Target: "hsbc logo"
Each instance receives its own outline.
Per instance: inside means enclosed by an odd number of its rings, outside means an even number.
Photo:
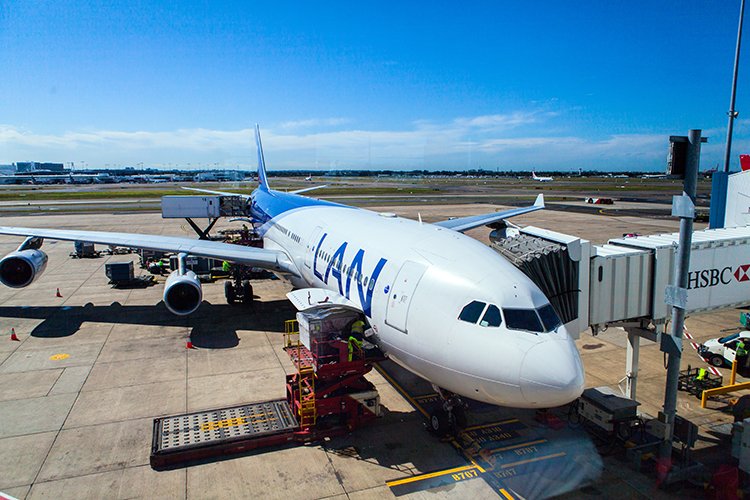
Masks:
[[[750,268],[750,264],[746,264],[738,267],[734,272],[734,276],[738,282],[750,281],[750,274],[749,276]]]
[[[720,284],[729,285],[732,281],[732,276],[738,282],[745,282],[750,281],[750,264],[739,265],[735,270],[731,265],[720,269],[716,268],[707,269],[689,272],[688,277],[688,289],[697,289],[717,286]]]

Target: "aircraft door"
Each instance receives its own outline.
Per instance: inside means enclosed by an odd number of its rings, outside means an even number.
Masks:
[[[310,237],[306,246],[305,265],[308,269],[311,269],[313,265],[313,261],[316,257],[315,253],[316,253],[318,242],[319,237],[323,227],[317,226],[312,232]]]
[[[739,341],[732,341],[734,342],[729,342],[724,345],[723,353],[724,357],[729,363],[733,363],[736,357],[736,346]]]
[[[387,306],[385,323],[407,334],[407,322],[409,307],[415,290],[419,282],[427,268],[423,265],[412,261],[406,261],[401,267],[390,291]]]

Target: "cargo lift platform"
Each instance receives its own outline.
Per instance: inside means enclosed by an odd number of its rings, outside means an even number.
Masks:
[[[152,445],[150,461],[152,467],[157,469],[165,467],[177,461],[189,461],[220,455],[233,454],[262,447],[279,445],[293,440],[295,431],[299,430],[298,422],[285,399],[280,399],[232,407],[191,413],[183,415],[158,418],[154,420]]]
[[[307,443],[349,432],[380,416],[380,401],[376,388],[365,377],[375,362],[385,359],[379,350],[369,350],[359,346],[351,347],[345,339],[350,335],[320,336],[321,329],[315,327],[315,322],[330,324],[338,322],[339,326],[350,324],[352,312],[332,307],[319,318],[311,318],[310,313],[297,313],[304,327],[316,330],[312,334],[300,335],[300,320],[287,320],[284,339],[285,349],[296,370],[286,377],[286,398],[158,418],[154,419],[150,463],[156,470],[178,466],[192,461],[225,456],[293,443]]]

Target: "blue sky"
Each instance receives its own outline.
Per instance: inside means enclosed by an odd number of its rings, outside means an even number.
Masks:
[[[334,168],[464,168],[566,170],[581,168],[664,170],[670,134],[685,135],[689,128],[703,128],[709,139],[701,159],[705,169],[722,161],[739,1],[439,2],[233,2],[189,1],[61,2],[0,2],[0,163],[28,160],[75,162],[76,166],[152,165],[190,168],[254,166],[253,124],[261,124],[268,167],[319,170]],[[733,163],[740,152],[750,152],[750,124],[742,112],[750,107],[748,46],[741,59]]]

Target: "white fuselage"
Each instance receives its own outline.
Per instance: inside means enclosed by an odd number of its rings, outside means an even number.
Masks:
[[[442,388],[467,397],[494,404],[516,407],[552,407],[568,403],[580,395],[584,383],[582,364],[572,338],[562,325],[547,332],[508,328],[506,315],[513,310],[534,310],[549,304],[542,292],[522,273],[489,247],[456,231],[387,214],[336,206],[312,206],[289,211],[273,219],[265,228],[266,248],[282,250],[290,256],[302,278],[291,278],[293,286],[323,288],[345,296],[365,312],[381,349],[397,363]],[[500,326],[483,326],[482,321],[473,323],[459,319],[464,307],[475,300],[488,314],[491,304],[504,312]]]

